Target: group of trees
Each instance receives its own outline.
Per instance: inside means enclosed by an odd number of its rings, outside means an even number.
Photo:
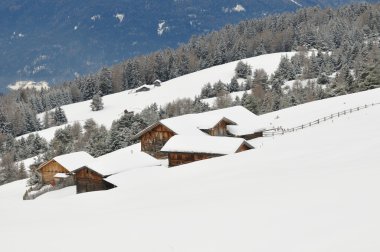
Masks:
[[[379,40],[377,39],[364,41],[362,44],[356,44],[354,51],[356,55],[355,57],[351,54],[347,55],[343,55],[343,51],[339,52],[324,52],[320,50],[309,52],[304,48],[292,57],[282,57],[277,70],[270,76],[262,69],[256,69],[252,76],[251,73],[240,75],[245,79],[240,86],[235,76],[230,83],[224,83],[220,81],[212,85],[208,83],[202,90],[200,97],[205,98],[216,97],[213,108],[222,108],[235,105],[242,105],[254,113],[259,114],[265,113],[311,101],[370,89],[380,87],[380,70],[375,70],[374,67],[379,66],[380,56]],[[233,99],[230,93],[243,90],[248,91],[240,98]],[[284,86],[285,82],[293,79],[292,87]],[[236,70],[243,65],[239,62]],[[354,58],[360,62],[349,59]]]
[[[219,31],[213,32],[205,35],[192,37],[188,43],[180,46],[176,49],[166,49],[147,55],[129,59],[124,62],[109,68],[102,68],[98,73],[80,77],[47,90],[21,90],[0,98],[2,112],[10,126],[11,135],[18,136],[39,129],[41,125],[34,119],[36,114],[50,110],[58,106],[95,98],[93,110],[100,110],[102,106],[97,95],[101,96],[137,87],[143,84],[153,83],[157,79],[164,81],[205,68],[253,56],[276,52],[315,48],[325,53],[315,57],[306,68],[297,61],[293,62],[296,72],[285,72],[289,75],[294,75],[302,66],[310,77],[319,77],[322,82],[326,79],[324,75],[316,72],[314,67],[324,68],[326,73],[340,70],[345,64],[350,69],[362,67],[369,73],[368,82],[375,81],[377,65],[368,65],[363,57],[372,55],[364,55],[360,52],[366,43],[376,39],[380,31],[378,17],[380,13],[380,6],[376,4],[355,4],[335,10],[331,9],[307,8],[298,10],[297,12],[271,16],[258,20],[248,20],[235,25],[228,25]],[[241,61],[237,68],[237,78],[250,75],[249,70]],[[324,66],[320,65],[320,58],[325,56],[328,51],[332,55],[328,57],[334,61],[324,61]],[[369,44],[367,53],[371,50]],[[369,82],[368,87],[374,87]]]

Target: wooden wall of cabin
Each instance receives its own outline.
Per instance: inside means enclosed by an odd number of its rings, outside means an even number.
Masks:
[[[168,153],[169,168],[170,167],[185,164],[197,161],[211,158],[219,156],[222,156],[220,155],[213,154],[193,153]]]
[[[207,131],[208,134],[212,136],[228,136],[227,127],[228,124],[224,121],[221,121],[211,129]]]
[[[263,132],[255,132],[255,133],[247,135],[241,136],[246,140],[251,140],[259,137],[263,137]]]
[[[162,148],[171,137],[175,135],[175,133],[166,127],[162,125],[159,125],[147,132],[141,136],[141,149],[142,151],[147,153],[156,158],[158,158],[162,159],[167,158],[167,154],[163,153],[160,151]]]
[[[102,176],[99,174],[87,168],[82,168],[75,173],[76,185],[77,193],[81,193],[94,191],[107,190],[115,187],[114,185],[104,180]]]
[[[49,162],[48,162],[44,165],[38,171],[41,173],[43,182],[45,184],[51,184],[54,180],[54,176],[58,173],[68,173],[69,171],[57,162],[53,160]]]
[[[236,153],[248,150],[253,149],[251,148],[245,144],[243,143],[238,149],[236,152]]]

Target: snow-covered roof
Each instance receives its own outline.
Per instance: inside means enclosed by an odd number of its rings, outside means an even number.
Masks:
[[[66,178],[70,176],[64,173],[58,173],[54,175],[54,178]]]
[[[93,162],[94,158],[89,154],[86,152],[82,151],[80,152],[76,152],[59,156],[58,156],[54,158],[53,159],[64,167],[70,172],[81,167],[90,163]]]
[[[201,129],[209,129],[213,127],[222,120],[227,120],[230,124],[234,124],[239,125],[243,127],[255,127],[259,122],[259,117],[251,112],[245,108],[241,106],[236,106],[232,107],[226,108],[195,114],[188,114],[184,115],[161,120],[160,122],[150,126],[139,133],[135,137],[136,139],[153,128],[159,124],[161,124],[167,127],[175,133],[177,134],[192,135],[198,135],[202,136],[207,134],[203,132],[202,133]]]
[[[247,127],[246,125],[242,126],[238,125],[227,125],[227,129],[229,133],[235,136],[243,136],[253,134],[257,132],[261,132],[265,130],[266,128],[266,127],[258,125],[255,125],[255,127]]]
[[[107,154],[94,159],[92,163],[86,164],[86,168],[87,167],[96,172],[104,176],[106,176],[118,173],[124,171],[137,168],[153,166],[160,165],[159,161],[151,156],[143,152],[137,151],[132,150],[131,148],[127,147]]]
[[[138,92],[138,90],[145,88],[149,89],[149,90],[155,87],[153,86],[155,85],[151,85],[145,84],[135,89],[136,92]]]
[[[224,121],[228,123],[229,124],[235,125],[237,124],[233,121],[225,117],[219,118],[221,117],[215,116],[217,117],[212,117],[208,120],[204,122],[198,124],[200,125],[197,128],[205,130],[213,128],[216,125],[222,121]]]
[[[224,155],[235,153],[242,144],[244,144],[250,148],[254,148],[242,138],[228,137],[202,136],[176,135],[169,139],[169,140],[160,151],[165,152],[170,152],[193,153],[221,154]]]

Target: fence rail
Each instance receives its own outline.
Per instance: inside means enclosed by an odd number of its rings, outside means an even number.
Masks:
[[[376,105],[380,105],[380,103],[370,103],[372,104],[367,104],[353,108],[348,109],[335,113],[329,115],[324,117],[319,118],[316,120],[297,126],[290,128],[288,128],[278,127],[266,130],[263,133],[263,137],[272,137],[276,135],[283,135],[286,133],[294,132],[300,130],[317,125],[322,123],[333,119],[339,117],[353,113]]]

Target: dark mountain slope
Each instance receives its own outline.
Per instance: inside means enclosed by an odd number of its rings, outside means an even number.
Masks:
[[[358,1],[324,1],[302,0],[297,1],[283,0],[252,1],[248,0],[235,1],[225,0],[214,1],[208,0],[165,0],[159,1],[147,0],[143,1],[121,0],[85,0],[81,1],[67,0],[3,0],[0,6],[0,91],[9,83],[19,80],[46,80],[52,83],[73,78],[76,73],[82,74],[97,70],[104,65],[112,64],[128,57],[139,55],[167,47],[176,47],[179,43],[187,41],[194,34],[199,34],[215,30],[229,23],[236,23],[242,20],[287,11],[294,11],[301,7],[318,5],[322,7],[329,6],[335,6]]]

